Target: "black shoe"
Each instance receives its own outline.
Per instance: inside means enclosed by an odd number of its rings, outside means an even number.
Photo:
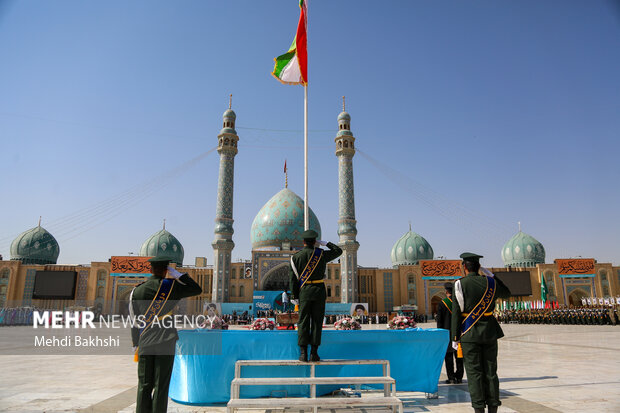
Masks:
[[[299,346],[300,348],[300,352],[299,361],[304,362],[308,362],[307,347],[308,346]]]
[[[463,383],[462,382],[462,379],[456,379],[455,378],[454,383],[459,384]]]
[[[316,362],[320,361],[320,358],[318,354],[318,346],[313,346],[311,347],[310,360],[312,362]]]
[[[455,382],[451,379],[447,379],[446,381],[445,379],[445,384],[452,384]]]

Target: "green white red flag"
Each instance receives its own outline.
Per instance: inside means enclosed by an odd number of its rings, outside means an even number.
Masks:
[[[275,66],[272,75],[281,82],[285,84],[296,84],[307,85],[308,81],[307,68],[307,0],[299,0],[300,10],[300,16],[295,37],[289,50],[284,54],[275,58]]]

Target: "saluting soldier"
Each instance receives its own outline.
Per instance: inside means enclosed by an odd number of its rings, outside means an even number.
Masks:
[[[342,249],[331,242],[319,241],[318,245],[327,246],[328,250],[324,250],[315,246],[318,233],[313,230],[307,230],[302,233],[304,248],[291,257],[289,274],[292,303],[299,302],[298,343],[300,350],[300,361],[308,362],[307,346],[311,345],[310,361],[319,361],[318,348],[321,343],[322,324],[325,312],[326,291],[324,283],[326,264],[342,254]]]
[[[499,380],[497,374],[497,359],[498,347],[497,340],[504,336],[503,332],[493,314],[496,298],[510,298],[510,290],[488,270],[482,268],[483,276],[477,274],[481,269],[479,261],[482,256],[471,253],[464,253],[459,257],[463,259],[462,270],[464,277],[456,281],[454,288],[454,296],[451,331],[452,340],[456,343],[460,343],[462,348],[465,368],[472,406],[476,413],[484,413],[486,405],[489,413],[496,413],[501,403],[499,393]]]
[[[138,380],[136,413],[155,413],[167,411],[169,385],[174,361],[175,347],[178,335],[173,323],[172,311],[180,299],[200,294],[203,289],[188,275],[168,266],[170,258],[163,256],[157,256],[148,260],[151,264],[152,276],[143,283],[135,287],[130,296],[130,315],[137,317],[137,322],[132,330],[132,339],[136,352],[138,364]]]
[[[463,373],[464,375],[463,359],[458,357],[455,349],[450,345],[450,341],[447,342],[447,351],[445,357],[445,362],[447,377],[446,384],[450,384],[454,383],[458,384],[462,383]],[[449,330],[451,329],[452,306],[452,297],[453,287],[452,283],[448,282],[444,284],[446,296],[438,307],[436,320],[438,328]],[[454,367],[455,362],[454,359],[456,359],[456,371]]]

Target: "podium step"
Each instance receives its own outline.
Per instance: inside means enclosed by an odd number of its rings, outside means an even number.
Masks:
[[[395,381],[390,375],[390,366],[388,360],[334,360],[329,359],[318,362],[301,362],[297,360],[238,360],[235,365],[235,376],[231,383],[231,398],[227,405],[227,413],[233,413],[238,409],[306,408],[312,408],[314,413],[320,408],[372,407],[377,406],[390,407],[394,413],[398,409],[399,413],[403,412],[402,401],[395,394]],[[310,385],[310,397],[240,399],[240,386],[277,386],[280,385]],[[351,398],[347,397],[316,397],[316,385],[338,385],[383,384],[383,395]],[[322,366],[334,366],[337,365],[345,366],[358,365],[382,365],[383,376],[344,377],[316,377],[316,369]],[[309,376],[299,377],[241,377],[242,367],[271,366],[305,366],[309,366]]]
[[[329,408],[342,407],[385,406],[402,406],[402,401],[398,398],[393,396],[383,397],[371,396],[373,397],[349,398],[344,397],[316,398],[274,398],[252,399],[231,399],[227,406],[230,408],[245,408],[249,409],[253,408],[260,409],[269,408],[308,407],[312,407],[316,406]]]
[[[360,384],[394,384],[395,380],[391,377],[379,376],[373,376],[371,377],[277,377],[255,378],[235,378],[232,382],[233,385],[308,385],[313,384],[318,385],[341,384],[351,384],[355,385]]]
[[[318,366],[323,365],[385,365],[389,364],[388,360],[373,359],[369,360],[356,360],[334,359],[323,359],[318,362],[303,362],[296,360],[238,360],[235,365],[242,366],[264,366],[287,365],[298,365],[302,366],[307,365],[314,365]]]

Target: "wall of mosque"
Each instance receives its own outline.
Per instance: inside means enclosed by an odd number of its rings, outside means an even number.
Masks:
[[[0,261],[0,306],[7,307],[30,306],[49,309],[63,309],[75,306],[91,307],[99,305],[102,313],[124,312],[130,289],[145,279],[141,277],[122,277],[110,276],[110,262],[92,262],[88,265],[25,265],[18,261]],[[390,312],[395,306],[416,305],[419,313],[433,314],[438,304],[445,296],[443,286],[445,279],[423,279],[419,265],[408,265],[395,268],[378,268],[358,267],[359,292],[357,302],[368,302],[370,312]],[[620,267],[607,263],[595,263],[594,274],[581,277],[560,277],[556,263],[526,268],[510,268],[511,271],[529,271],[532,295],[511,300],[537,301],[541,299],[541,277],[545,277],[548,290],[548,298],[562,305],[581,305],[581,297],[614,297],[620,295]],[[32,295],[36,270],[76,271],[76,300],[33,300]],[[237,262],[231,264],[230,292],[230,303],[252,303],[254,288],[254,276],[246,274],[248,269],[253,270],[252,262]],[[203,304],[211,301],[213,268],[209,267],[183,267],[182,271],[187,272],[203,289],[203,293],[199,296],[188,299],[185,310],[191,312],[201,312]],[[324,284],[328,293],[327,302],[340,303],[341,276],[339,262],[328,263]],[[503,267],[489,269],[494,272],[507,270]],[[286,257],[279,257],[280,264],[286,261]]]

